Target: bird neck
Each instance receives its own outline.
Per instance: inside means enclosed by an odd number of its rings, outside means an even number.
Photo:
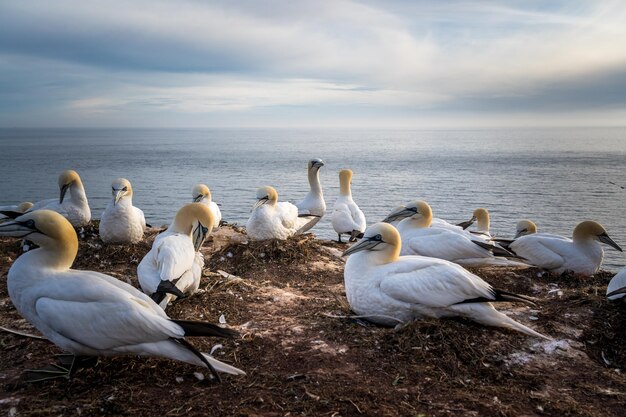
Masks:
[[[193,226],[191,222],[190,222],[179,213],[177,213],[173,222],[168,228],[168,230],[174,233],[178,233],[185,234],[191,236]]]
[[[348,181],[344,181],[340,182],[340,195],[343,196],[348,197],[352,197],[351,195],[351,191],[350,182]]]
[[[322,190],[320,181],[319,176],[319,169],[317,168],[313,168],[308,171],[308,179],[310,186],[311,190],[313,193],[321,195],[322,194]]]
[[[42,243],[39,248],[27,252],[18,259],[26,264],[53,269],[59,271],[70,269],[77,255],[78,249],[78,240],[72,227],[71,233],[66,233],[62,239],[51,240],[48,242]]]
[[[489,232],[490,226],[490,222],[489,217],[482,217],[478,219],[477,220],[477,230],[483,232]]]
[[[77,180],[76,182],[69,187],[70,197],[72,201],[76,204],[81,205],[88,205],[88,203],[84,187],[81,181]]]

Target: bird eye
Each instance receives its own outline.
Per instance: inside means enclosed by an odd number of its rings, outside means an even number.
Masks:
[[[35,224],[34,220],[30,219],[23,223],[26,227],[32,228],[35,228]]]
[[[124,186],[122,190],[123,191],[127,191],[128,190],[127,186]]]
[[[376,235],[371,239],[377,241],[382,241],[382,236],[379,234]]]

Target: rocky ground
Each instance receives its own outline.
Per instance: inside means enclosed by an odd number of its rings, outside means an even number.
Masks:
[[[249,243],[239,229],[224,226],[205,246],[206,268],[201,293],[175,303],[167,311],[172,318],[217,321],[221,319],[242,334],[238,340],[191,340],[202,352],[216,348],[214,356],[247,371],[247,377],[223,376],[222,383],[211,382],[205,370],[164,359],[128,357],[102,358],[95,368],[81,370],[72,380],[27,384],[22,381],[22,370],[47,365],[60,350],[48,342],[0,330],[0,413],[11,416],[169,416],[222,415],[267,416],[301,415],[314,416],[400,415],[415,416],[623,416],[626,394],[626,305],[608,303],[604,296],[611,273],[601,273],[592,278],[551,276],[532,269],[490,268],[473,271],[498,288],[536,297],[539,301],[537,308],[503,303],[498,307],[520,321],[555,339],[542,341],[509,331],[486,328],[464,320],[420,321],[398,330],[379,327],[345,317],[351,314],[344,296],[342,246],[305,235],[283,242]],[[81,232],[80,250],[75,268],[103,271],[136,285],[136,267],[159,230],[151,228],[145,241],[137,245],[103,246],[91,226]],[[14,310],[6,290],[6,273],[21,249],[17,241],[4,239],[0,241],[0,327],[34,334],[38,333]]]

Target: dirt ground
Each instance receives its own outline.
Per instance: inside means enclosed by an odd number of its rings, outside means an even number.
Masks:
[[[306,235],[283,242],[249,243],[237,228],[224,227],[205,245],[206,269],[201,293],[172,304],[167,311],[171,318],[218,321],[221,317],[242,335],[238,340],[192,339],[192,343],[206,353],[219,344],[213,355],[246,371],[246,376],[223,375],[221,383],[211,382],[203,369],[163,359],[130,357],[102,358],[96,367],[79,371],[71,380],[28,384],[22,382],[22,370],[49,364],[60,350],[48,342],[0,331],[0,413],[10,416],[206,416],[230,415],[251,416],[357,416],[361,415],[444,416],[623,416],[626,399],[626,303],[609,304],[604,296],[611,274],[603,272],[592,278],[552,276],[533,269],[490,268],[473,271],[496,287],[538,298],[537,308],[503,303],[497,307],[526,325],[554,338],[550,343],[508,331],[484,327],[465,320],[420,321],[398,330],[374,326],[354,319],[336,317],[350,315],[343,288],[343,246]],[[152,229],[143,243],[130,246],[103,246],[91,226],[82,232],[80,250],[75,268],[103,271],[136,285],[136,267],[159,230]],[[16,313],[6,291],[6,273],[22,248],[15,240],[0,239],[0,326],[33,334],[37,331]]]

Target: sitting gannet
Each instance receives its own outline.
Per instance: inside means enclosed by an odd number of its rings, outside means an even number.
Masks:
[[[24,213],[30,209],[33,205],[33,203],[29,202],[23,202],[18,205],[14,205],[0,206],[0,211],[5,211],[17,213]],[[3,219],[8,217],[0,213],[0,219]]]
[[[409,208],[405,205],[401,205],[393,209],[386,218],[381,221],[392,225],[397,228],[402,220],[416,213],[415,212],[413,207]],[[466,234],[461,226],[462,225],[454,225],[440,218],[434,217],[433,216],[430,227],[435,227],[448,229],[459,233]]]
[[[612,301],[620,299],[626,300],[626,282],[626,268],[623,268],[612,278],[608,285],[607,290],[607,298]]]
[[[137,243],[142,239],[146,226],[145,218],[143,211],[132,205],[133,190],[130,182],[123,178],[118,178],[112,182],[112,199],[108,204],[101,216],[99,228],[99,233],[102,240],[107,243]]]
[[[284,240],[298,233],[303,226],[311,220],[298,217],[298,208],[294,205],[288,202],[278,202],[278,195],[276,190],[270,186],[265,186],[258,189],[256,195],[257,201],[253,207],[251,215],[246,225],[246,231],[249,237],[253,240],[258,240],[277,239]]]
[[[440,227],[431,227],[432,211],[429,205],[423,201],[416,201],[407,205],[402,215],[406,218],[399,223],[398,230],[403,239],[402,255],[418,255],[443,259],[467,266],[500,265],[523,266],[523,264],[494,256],[495,255],[516,257],[504,249],[489,243],[480,236],[476,236],[466,231],[460,230],[452,230]]]
[[[349,241],[353,242],[365,231],[366,225],[366,220],[364,214],[352,199],[351,188],[351,182],[353,174],[350,169],[344,169],[339,172],[340,186],[340,194],[335,203],[334,210],[332,214],[332,224],[335,231],[338,235],[338,242],[341,243],[341,235],[346,234],[350,235]]]
[[[60,192],[60,199],[49,199],[40,201],[34,204],[28,212],[43,209],[56,211],[66,217],[74,227],[79,227],[87,225],[91,219],[91,213],[90,209],[82,182],[77,172],[73,170],[66,170],[60,174],[58,181]],[[69,189],[69,199],[64,198]]]
[[[469,220],[456,225],[461,227],[465,230],[475,223],[477,226],[476,231],[471,231],[471,233],[485,237],[487,239],[491,238],[490,229],[490,216],[488,210],[484,208],[478,208],[473,211],[472,218]]]
[[[214,225],[214,219],[211,210],[206,206],[200,203],[191,203],[182,207],[177,213],[173,222],[166,231],[160,234],[155,238],[151,250],[147,253],[138,266],[137,273],[142,290],[164,309],[176,297],[182,298],[197,291],[200,283],[204,261],[203,255],[199,251],[207,235]]]
[[[495,309],[491,303],[497,301],[512,301],[531,302],[526,297],[494,289],[486,282],[457,264],[440,259],[418,256],[399,256],[401,251],[401,236],[394,227],[385,223],[378,223],[367,229],[362,240],[344,252],[343,256],[351,255],[345,265],[344,276],[346,295],[350,305],[354,312],[378,324],[391,326],[423,318],[465,317],[484,325],[509,328],[533,336],[547,339],[547,337],[517,322]]]
[[[518,238],[522,236],[533,234],[537,232],[537,227],[535,223],[529,220],[524,219],[519,221],[516,225],[516,234],[513,239],[499,238],[492,238],[491,240],[504,248],[508,250],[510,244],[514,242]]]
[[[603,226],[593,221],[583,221],[576,226],[573,233],[573,240],[562,236],[543,233],[538,233],[522,236],[514,240],[508,247],[510,251],[523,258],[527,263],[552,272],[561,273],[568,271],[578,274],[591,275],[597,272],[601,265],[603,258],[603,250],[598,241],[607,244],[620,251],[622,250],[608,235]]]
[[[207,323],[170,319],[159,306],[139,290],[113,277],[98,272],[70,269],[77,255],[78,243],[76,232],[68,221],[58,213],[48,210],[37,210],[0,224],[0,236],[27,238],[40,247],[20,256],[9,270],[7,284],[10,297],[19,313],[39,330],[48,339],[62,349],[70,352],[77,357],[67,364],[69,370],[54,364],[53,370],[29,371],[30,380],[38,380],[71,375],[84,357],[124,355],[160,356],[208,368],[216,375],[215,371],[237,374],[244,372],[198,351],[186,340],[184,336],[203,336],[234,337],[238,333]]]
[[[298,216],[309,220],[299,231],[300,234],[310,229],[317,224],[324,215],[326,211],[326,205],[324,199],[319,177],[319,171],[322,166],[324,166],[324,162],[320,159],[316,158],[308,162],[308,179],[310,187],[310,191],[302,201],[296,204],[298,211]]]
[[[193,187],[192,192],[193,201],[196,202],[201,203],[209,207],[213,214],[215,220],[214,225],[213,231],[217,230],[221,223],[222,217],[220,209],[217,203],[213,202],[211,193],[208,187],[204,184],[198,184]]]

